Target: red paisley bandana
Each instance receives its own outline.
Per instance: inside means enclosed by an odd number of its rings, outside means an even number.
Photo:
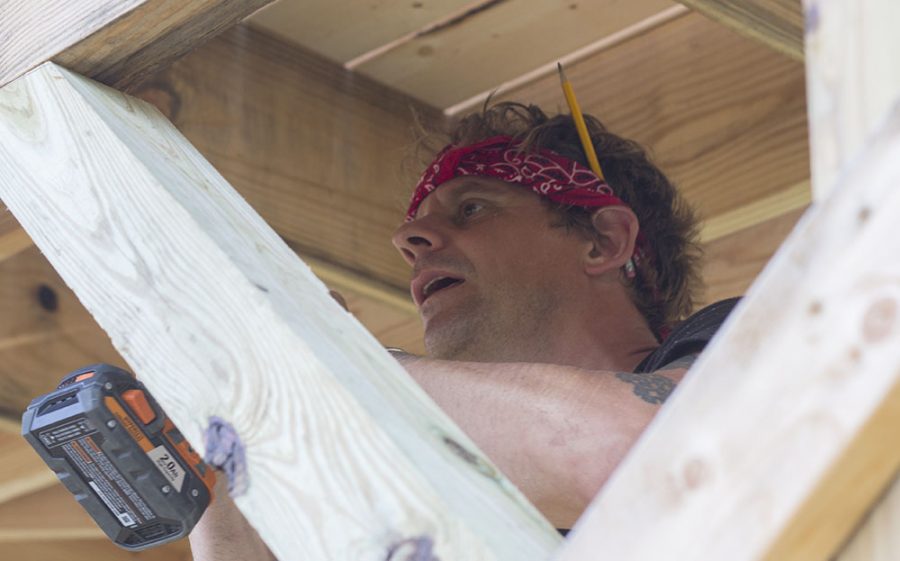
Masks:
[[[519,142],[508,136],[495,136],[471,145],[460,147],[449,145],[442,150],[424,172],[414,190],[406,216],[406,222],[414,220],[419,207],[425,198],[445,182],[460,176],[477,176],[490,177],[529,188],[536,193],[558,203],[589,208],[597,208],[614,205],[629,206],[616,196],[607,183],[596,176],[589,168],[549,150],[540,149],[533,153],[521,151]],[[639,233],[633,260],[637,263],[649,253],[645,237]]]

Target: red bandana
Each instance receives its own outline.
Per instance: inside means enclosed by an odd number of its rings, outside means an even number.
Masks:
[[[629,206],[615,195],[607,183],[599,178],[589,169],[577,162],[545,149],[540,149],[535,152],[523,152],[519,147],[519,142],[508,136],[495,136],[474,144],[462,147],[446,146],[424,172],[414,190],[406,216],[407,223],[413,220],[423,200],[445,182],[459,176],[477,176],[490,177],[529,188],[536,193],[558,203],[589,208],[597,208],[615,205]],[[639,233],[633,258],[637,263],[648,253],[646,239]]]

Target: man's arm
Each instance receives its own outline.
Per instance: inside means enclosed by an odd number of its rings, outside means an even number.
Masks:
[[[558,528],[570,528],[603,485],[684,375],[696,355],[685,357],[653,373],[637,374],[624,372],[596,371],[546,364],[453,362],[393,353],[410,374],[542,512]]]
[[[215,491],[215,498],[189,536],[191,550],[194,561],[277,561],[266,545],[236,506],[228,494],[227,485],[224,474],[219,471]]]
[[[591,371],[557,365],[516,363],[474,363],[433,360],[400,353],[393,353],[411,375],[545,515],[559,528],[570,528],[599,490],[680,380],[696,356],[685,357],[653,373],[641,374],[605,371]],[[194,561],[275,561],[274,557],[228,496],[223,481],[216,488],[217,497],[190,536]]]

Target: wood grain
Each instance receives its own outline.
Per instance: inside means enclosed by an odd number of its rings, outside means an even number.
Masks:
[[[48,63],[2,91],[0,111],[0,161],[11,173],[0,181],[0,195],[52,263],[196,448],[213,415],[231,422],[246,451],[248,486],[235,500],[279,558],[383,559],[390,548],[410,538],[424,538],[440,558],[544,560],[560,537],[364,329],[333,301],[324,286],[250,207],[162,116],[148,105]]]
[[[19,419],[30,400],[53,389],[64,374],[87,364],[98,362],[106,362],[121,365],[125,362],[112,346],[107,337],[35,246],[0,264],[0,414],[13,419]]]
[[[900,448],[888,445],[900,424],[900,348],[895,344],[900,331],[900,261],[879,257],[900,253],[900,190],[900,111],[891,120],[891,133],[880,136],[847,176],[852,183],[812,208],[791,234],[735,312],[582,518],[557,560],[642,559],[815,560],[833,555],[900,468]]]
[[[0,433],[0,481],[0,504],[8,502],[21,496],[30,494],[56,484],[57,480],[56,476],[45,464],[29,444],[18,434]],[[3,527],[2,521],[0,527]]]
[[[66,67],[121,89],[128,89],[198,46],[273,0],[252,0],[240,2],[221,0],[202,0],[185,3],[177,0],[91,0],[79,2],[68,2],[64,0],[17,0],[3,3],[3,12],[0,18],[0,35],[8,38],[0,57],[0,87],[50,58]]]
[[[0,59],[0,87],[41,63],[50,59],[75,71],[121,89],[132,87],[148,76],[157,72],[198,45],[237,23],[273,0],[247,0],[239,2],[224,0],[196,0],[186,3],[179,0],[87,0],[76,2],[61,0],[14,0],[3,4],[0,20],[0,36],[7,38]]]
[[[700,305],[708,304],[727,298],[743,295],[748,289],[790,233],[805,210],[798,209],[722,237],[704,244],[704,261],[702,275],[706,289]]]
[[[900,506],[900,480],[895,480],[866,518],[860,528],[837,557],[835,561],[894,561],[900,557]]]
[[[803,60],[803,34],[804,30],[802,9],[800,0],[679,0],[680,2],[722,24],[726,25],[747,36],[759,40],[772,48],[797,60]]]
[[[600,118],[612,132],[637,140],[650,149],[659,165],[705,219],[711,219],[789,189],[809,179],[809,161],[803,66],[698,14],[689,14],[565,69],[584,111]],[[557,77],[551,76],[510,92],[503,92],[501,98],[538,104],[546,108],[565,108]]]
[[[64,486],[56,482],[38,491],[0,505],[0,543],[46,540],[97,539],[107,540],[106,535]]]
[[[130,552],[117,547],[107,539],[79,540],[46,540],[0,543],[0,558],[21,561],[154,561],[191,561],[192,557],[186,540],[139,552]]]
[[[582,1],[560,0],[533,2],[526,0],[508,0],[497,3],[469,18],[422,35],[356,67],[358,71],[383,83],[389,84],[435,107],[446,108],[569,53],[574,50],[659,13],[673,4],[668,0],[632,0],[626,3],[609,0]]]
[[[0,262],[31,246],[32,244],[30,239],[12,215],[0,200]]]
[[[826,197],[835,187],[845,165],[860,154],[869,137],[883,125],[887,116],[893,109],[900,91],[900,66],[896,61],[896,54],[900,48],[900,38],[895,30],[900,17],[900,3],[893,0],[867,0],[863,2],[845,2],[830,0],[806,0],[804,4],[809,22],[806,35],[810,136],[816,140],[811,147],[813,192],[817,200]]]
[[[0,417],[13,420],[9,430],[18,434],[21,414],[31,399],[52,389],[66,373],[93,362],[104,362],[125,366],[125,361],[113,347],[108,337],[35,246],[0,264]],[[422,328],[416,313],[391,302],[384,302],[363,289],[363,280],[353,286],[341,284],[346,274],[337,279],[326,275],[323,279],[329,286],[340,291],[348,302],[350,311],[386,346],[402,348],[414,353],[423,353]]]
[[[274,3],[254,14],[247,22],[251,25],[341,64],[428,26],[434,22],[483,4],[486,0],[444,0],[440,2],[411,2],[407,0],[370,0],[363,6],[356,0],[284,0]]]
[[[137,95],[169,109],[169,118],[235,187],[263,218],[301,253],[393,287],[407,293],[410,271],[390,242],[391,233],[400,222],[417,170],[407,173],[402,162],[411,154],[413,111],[421,115],[426,122],[440,123],[444,117],[437,111],[361,76],[345,71],[321,57],[269,37],[244,25],[230,30],[178,62],[138,91]]]

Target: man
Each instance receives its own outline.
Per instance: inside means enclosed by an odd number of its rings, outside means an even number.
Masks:
[[[570,528],[659,409],[730,308],[731,303],[711,308],[672,329],[690,312],[698,285],[696,228],[692,213],[680,200],[674,188],[638,145],[609,133],[592,117],[587,122],[607,182],[589,170],[570,116],[548,117],[536,107],[505,103],[464,119],[451,135],[451,143],[429,164],[414,192],[405,222],[396,232],[392,241],[412,268],[411,292],[424,323],[427,358],[394,353],[403,366],[540,510],[558,528]],[[238,536],[248,546],[244,559],[266,551],[236,511],[227,505],[212,508],[191,538],[196,560],[236,558],[233,544],[227,547],[230,557],[217,555],[216,534],[244,528]]]

